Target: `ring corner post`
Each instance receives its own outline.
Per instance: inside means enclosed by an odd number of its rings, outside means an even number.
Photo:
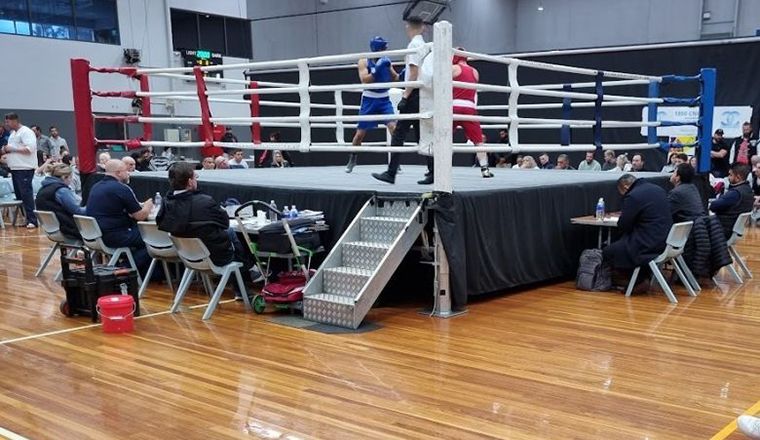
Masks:
[[[699,173],[706,173],[710,171],[710,156],[712,137],[714,112],[716,92],[717,70],[714,68],[702,68],[700,71],[700,96],[701,94],[698,132],[699,138],[699,150],[698,169]]]
[[[452,26],[447,20],[434,24],[433,69],[432,94],[433,94],[432,109],[433,114],[432,123],[432,152],[434,159],[434,192],[452,193],[452,176],[453,108],[452,104],[453,96],[453,84],[451,60],[452,56]]]
[[[94,129],[94,124],[92,108],[92,100],[90,80],[90,76],[91,67],[88,59],[71,59],[70,62],[74,113],[79,161],[80,170],[84,175],[96,172],[95,159],[97,147]]]
[[[647,105],[647,122],[652,123],[657,121],[657,115],[658,107],[656,102],[649,102]],[[659,98],[660,90],[660,84],[655,80],[651,80],[648,86],[648,98]],[[654,144],[658,142],[657,130],[656,126],[651,125],[647,127],[647,144]]]

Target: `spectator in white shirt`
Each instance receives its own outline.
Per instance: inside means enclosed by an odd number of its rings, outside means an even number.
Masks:
[[[233,156],[229,161],[229,169],[245,169],[249,168],[248,163],[244,160],[243,151],[244,150],[238,149],[234,151]]]
[[[37,220],[33,211],[35,210],[32,182],[37,165],[37,137],[31,129],[22,125],[16,113],[7,113],[5,117],[5,124],[11,131],[7,145],[2,150],[7,153],[8,166],[11,170],[11,176],[16,198],[22,201],[27,221],[27,229],[37,228]]]
[[[69,153],[69,150],[66,139],[60,136],[59,132],[57,127],[51,126],[49,129],[50,137],[48,138],[49,144],[51,148],[51,156],[54,160],[58,160],[65,154]]]

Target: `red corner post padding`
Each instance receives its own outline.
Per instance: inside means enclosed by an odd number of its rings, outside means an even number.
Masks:
[[[94,129],[91,96],[91,88],[89,79],[90,67],[89,61],[84,59],[71,59],[70,61],[75,123],[78,154],[79,156],[79,168],[81,173],[87,174],[96,172],[96,143]]]

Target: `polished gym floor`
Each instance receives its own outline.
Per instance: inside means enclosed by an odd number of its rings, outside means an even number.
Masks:
[[[50,244],[39,232],[9,227],[0,233],[0,438],[59,439],[476,439],[740,439],[731,423],[743,411],[760,411],[760,284],[756,279],[739,286],[721,273],[719,285],[707,285],[696,299],[677,287],[678,305],[670,305],[660,291],[628,298],[621,294],[579,292],[570,281],[472,302],[466,315],[445,321],[418,314],[415,305],[373,309],[367,318],[379,327],[360,334],[326,334],[277,324],[267,315],[254,315],[228,296],[208,323],[200,320],[207,297],[197,288],[187,296],[183,312],[168,314],[171,294],[165,283],[153,284],[144,297],[143,312],[131,334],[108,335],[86,318],[66,318],[57,311],[64,292],[52,279],[59,265],[54,262],[39,279],[33,275]],[[754,228],[739,249],[760,278],[760,228]]]

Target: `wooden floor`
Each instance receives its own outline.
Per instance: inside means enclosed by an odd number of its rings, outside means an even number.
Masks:
[[[67,319],[57,312],[63,290],[52,281],[57,263],[38,280],[33,273],[50,244],[36,232],[11,227],[0,234],[0,427],[32,439],[362,439],[708,439],[760,399],[760,283],[753,280],[742,286],[728,283],[708,287],[697,299],[678,289],[679,305],[672,306],[657,292],[628,299],[619,294],[578,293],[569,282],[473,303],[467,315],[449,320],[430,319],[410,307],[374,309],[368,317],[382,328],[367,333],[331,335],[282,326],[243,310],[242,303],[225,302],[208,324],[201,321],[202,307],[168,315],[169,291],[162,283],[148,291],[134,334],[106,335],[85,318]],[[740,250],[760,276],[760,229],[754,229]],[[189,294],[188,304],[204,304],[203,295]],[[743,438],[727,428],[728,438]]]

